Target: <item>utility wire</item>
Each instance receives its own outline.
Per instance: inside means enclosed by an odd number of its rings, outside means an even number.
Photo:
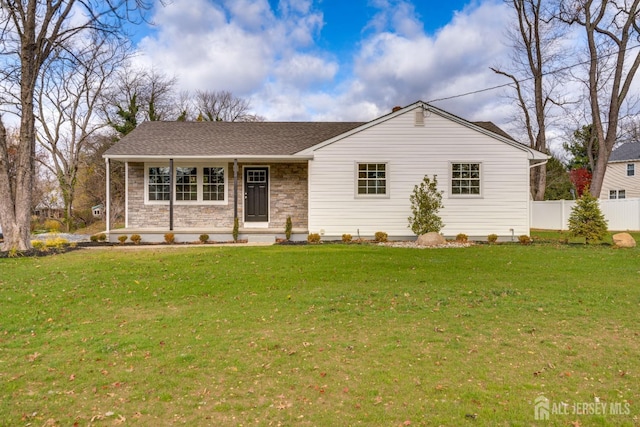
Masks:
[[[453,99],[459,98],[467,96],[490,91],[514,85],[516,83],[512,81],[512,82],[481,89],[464,93],[435,99],[426,102],[428,104]],[[580,62],[543,73],[542,75],[545,76],[565,71],[578,66],[589,64],[592,60],[585,60],[587,61]],[[519,84],[534,79],[534,77],[528,77],[517,81]],[[625,52],[638,48],[640,44],[625,49]],[[617,52],[613,52],[609,54],[603,56],[608,57],[619,54]]]

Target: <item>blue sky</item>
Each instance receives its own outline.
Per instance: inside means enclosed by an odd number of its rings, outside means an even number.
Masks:
[[[173,0],[163,6],[157,5],[152,16],[154,28],[141,28],[136,39],[139,54],[134,61],[177,77],[180,90],[227,90],[251,100],[253,111],[271,121],[302,120],[370,120],[388,112],[394,106],[449,97],[504,83],[505,79],[490,71],[489,67],[508,64],[510,51],[504,39],[506,27],[512,19],[503,0]],[[513,112],[511,104],[499,90],[434,103],[440,107],[471,120],[490,120],[502,124],[507,123]]]

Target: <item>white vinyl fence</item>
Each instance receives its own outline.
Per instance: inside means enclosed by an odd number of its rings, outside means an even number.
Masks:
[[[575,202],[574,200],[558,200],[556,201],[531,201],[531,207],[530,228],[561,230],[568,230],[568,220]],[[605,199],[599,200],[601,210],[608,222],[608,229],[617,231],[626,230],[640,230],[640,198],[630,198],[626,199],[614,199],[616,200]]]

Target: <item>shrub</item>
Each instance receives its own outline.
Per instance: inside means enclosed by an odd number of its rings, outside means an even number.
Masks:
[[[101,233],[97,235],[97,237],[98,241],[103,242],[105,242],[107,237],[105,233]]]
[[[321,238],[320,234],[316,233],[310,233],[307,239],[308,243],[320,243],[321,239]]]
[[[59,221],[51,219],[47,219],[44,223],[44,228],[50,232],[60,232],[62,225]]]
[[[174,233],[167,233],[164,235],[164,239],[165,243],[170,244],[176,243],[175,242],[175,237]]]
[[[239,219],[240,218],[236,217],[234,219],[234,224],[232,234],[234,243],[238,241],[239,231]]]
[[[292,221],[290,216],[288,216],[286,220],[285,229],[285,236],[287,241],[290,240],[292,232]]]
[[[527,235],[522,235],[518,237],[519,242],[524,245],[527,245],[531,243],[532,242],[531,238]]]
[[[497,241],[498,237],[498,235],[496,234],[489,234],[487,238],[487,241],[490,243],[495,243]]]
[[[96,235],[91,235],[90,237],[90,241],[93,242],[98,242],[98,236]]]
[[[205,242],[206,244],[209,240],[209,235],[207,234],[201,234],[199,237],[199,241],[204,244]]]
[[[388,234],[385,232],[379,231],[375,233],[374,237],[375,241],[379,243],[383,243],[388,241]]]
[[[59,237],[56,237],[48,239],[45,242],[45,246],[48,248],[53,248],[60,249],[64,247],[65,245],[69,244],[69,240]]]
[[[46,249],[46,245],[44,241],[40,240],[32,240],[31,243],[32,247],[37,250],[42,250]]]
[[[118,241],[122,244],[124,244],[126,241],[128,237],[125,235],[122,235],[118,236]]]
[[[459,242],[465,243],[468,241],[468,237],[467,235],[463,233],[460,233],[456,235],[456,241]],[[497,239],[497,236],[496,237]]]
[[[142,239],[140,235],[138,234],[133,234],[130,239],[134,244],[138,244],[140,243]]]
[[[442,191],[438,191],[437,186],[437,179],[434,174],[432,181],[426,174],[422,182],[414,187],[413,193],[410,197],[412,216],[408,217],[409,226],[416,235],[421,235],[430,232],[440,232],[443,226],[442,220],[437,214],[439,210],[443,207],[442,200]]]
[[[342,237],[342,242],[345,243],[350,243],[352,240],[352,235],[350,234],[343,234]]]
[[[571,237],[585,237],[585,244],[593,243],[601,240],[607,235],[607,223],[600,209],[598,201],[595,197],[591,195],[587,187],[581,197],[577,200],[575,205],[572,209],[569,219],[569,233]]]

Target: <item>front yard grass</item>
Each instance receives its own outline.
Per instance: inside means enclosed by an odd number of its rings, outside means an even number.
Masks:
[[[640,425],[640,250],[616,250],[606,246],[515,244],[425,250],[353,245],[246,247],[200,247],[119,251],[113,249],[83,250],[42,258],[0,259],[0,425],[249,425],[482,426],[577,425]],[[534,400],[541,395],[549,399],[551,410],[564,409],[565,414],[552,413],[546,422],[534,420]],[[605,414],[576,414],[583,403],[605,403]]]

